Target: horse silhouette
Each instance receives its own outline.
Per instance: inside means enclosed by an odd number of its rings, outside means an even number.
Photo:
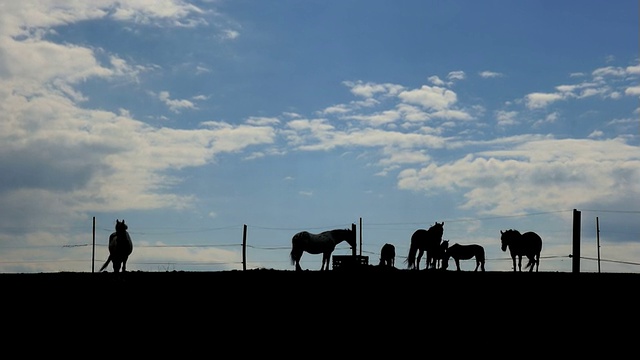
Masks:
[[[386,242],[381,249],[380,260],[379,266],[383,266],[394,267],[395,265],[395,246],[391,244],[387,243]]]
[[[312,254],[323,254],[322,263],[320,270],[329,270],[329,264],[332,253],[337,245],[343,241],[347,241],[351,248],[356,248],[356,241],[355,232],[350,229],[335,229],[316,234],[305,231],[299,232],[292,237],[292,249],[290,253],[291,263],[295,265],[297,271],[302,270],[299,262],[304,252]]]
[[[409,253],[407,258],[405,261],[407,264],[409,269],[415,269],[419,270],[419,263],[425,251],[426,253],[426,267],[427,269],[435,267],[441,244],[442,239],[444,222],[440,223],[436,222],[427,230],[423,229],[419,229],[414,232],[411,238],[411,243]]]
[[[432,262],[435,268],[441,268],[441,264],[443,263],[446,252],[449,246],[449,241],[447,240],[442,240],[440,245],[436,250],[433,255]]]
[[[462,245],[455,243],[455,244],[447,248],[443,260],[443,269],[447,270],[450,257],[454,259],[456,265],[457,271],[461,271],[460,264],[460,260],[467,260],[471,259],[475,257],[476,263],[475,272],[480,267],[483,272],[485,271],[485,253],[484,248],[480,245],[476,244]]]
[[[120,221],[116,219],[115,231],[109,237],[109,245],[108,243],[109,254],[108,258],[99,271],[101,272],[107,267],[110,262],[112,262],[113,270],[116,273],[120,272],[121,266],[123,272],[126,272],[126,264],[129,256],[133,250],[133,246],[131,238],[127,231],[128,227],[125,223],[125,220]]]
[[[513,264],[513,271],[516,271],[516,257],[518,257],[518,266],[517,271],[522,271],[522,257],[525,256],[528,258],[528,262],[525,267],[525,269],[529,268],[529,272],[532,272],[535,265],[536,272],[538,272],[540,255],[542,248],[542,240],[540,236],[534,232],[526,232],[522,234],[517,230],[510,229],[505,231],[501,231],[501,247],[502,251],[506,251],[507,247],[509,249]]]

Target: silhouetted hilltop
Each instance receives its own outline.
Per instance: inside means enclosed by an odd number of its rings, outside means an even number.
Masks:
[[[369,265],[357,270],[331,270],[327,271],[309,270],[302,271],[263,269],[221,271],[217,272],[149,272],[133,271],[117,274],[111,272],[93,273],[81,273],[71,272],[24,274],[0,274],[0,286],[6,291],[24,289],[39,289],[54,288],[58,294],[81,294],[88,291],[117,291],[126,290],[128,294],[143,297],[161,296],[180,291],[213,290],[233,296],[258,288],[267,290],[271,296],[278,296],[284,292],[314,292],[325,287],[327,293],[346,291],[355,297],[388,296],[404,297],[411,292],[421,292],[428,294],[439,292],[448,297],[455,295],[464,296],[473,291],[481,292],[484,298],[500,298],[528,292],[538,293],[540,298],[546,295],[564,296],[609,294],[615,296],[626,294],[635,294],[634,290],[640,283],[640,274],[620,273],[579,273],[541,272],[535,273],[453,271],[396,269]]]
[[[49,324],[75,324],[78,329],[97,323],[128,331],[180,332],[196,323],[217,330],[222,329],[225,336],[234,336],[257,328],[262,334],[276,328],[298,337],[311,329],[330,327],[332,335],[344,333],[399,337],[401,331],[419,334],[434,330],[443,338],[462,332],[466,334],[482,332],[497,323],[503,331],[530,332],[533,325],[542,323],[561,333],[574,329],[587,333],[594,329],[594,321],[609,328],[638,318],[636,289],[640,281],[640,274],[586,273],[579,274],[548,272],[533,273],[412,270],[367,266],[359,270],[295,271],[260,269],[241,271],[201,272],[173,272],[79,273],[0,274],[0,287],[3,292],[3,304],[14,313]],[[15,317],[18,326],[22,317]]]

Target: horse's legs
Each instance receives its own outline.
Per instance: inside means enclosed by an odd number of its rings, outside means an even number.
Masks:
[[[329,262],[330,254],[324,253],[323,254],[322,265],[320,271],[327,270],[329,269]]]
[[[517,271],[516,264],[516,256],[514,255],[512,255],[512,259],[513,269],[514,272]]]
[[[521,271],[522,255],[519,255],[518,258],[518,269],[521,273]]]
[[[455,260],[457,271],[461,271],[460,264],[460,259],[457,258],[453,259]]]
[[[418,255],[416,259],[415,266],[418,271],[419,269],[419,265],[424,252],[421,248],[418,252]],[[428,268],[428,263],[427,266]]]
[[[534,265],[536,268],[536,272],[538,271],[537,268],[538,270],[537,264],[538,266],[538,260],[536,260],[536,256],[534,253],[529,260],[530,264],[529,272],[533,272],[534,268]]]
[[[116,273],[120,272],[121,264],[120,260],[117,260],[113,261],[113,268],[115,273]]]

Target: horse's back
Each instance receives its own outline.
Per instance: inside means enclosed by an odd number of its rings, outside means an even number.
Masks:
[[[419,229],[413,232],[411,239],[412,242],[418,240],[428,237],[428,231],[425,229]]]
[[[426,246],[432,246],[439,245],[441,241],[441,234],[431,229],[428,230],[424,229],[419,229],[415,231],[412,235],[411,239],[411,243],[415,245]]]
[[[295,234],[292,239],[292,245],[295,249],[313,254],[332,252],[336,245],[333,239],[331,231],[327,231],[317,234],[310,233],[306,231],[302,231],[302,232]]]
[[[463,245],[456,243],[448,248],[447,250],[452,257],[456,258],[465,259],[469,259],[475,256],[484,258],[484,247],[478,244],[469,244]]]
[[[108,245],[110,253],[114,253],[116,252],[121,255],[127,255],[127,256],[131,254],[133,250],[133,244],[130,236],[128,232],[126,233],[126,237],[125,241],[119,241],[116,231],[110,235],[109,240],[109,245]]]
[[[381,255],[386,258],[388,258],[395,257],[396,253],[395,250],[395,246],[391,244],[387,243],[384,245],[383,246],[381,251]]]
[[[522,239],[530,243],[534,250],[538,252],[541,251],[542,247],[542,239],[537,233],[530,231],[531,232],[526,232],[522,235]]]

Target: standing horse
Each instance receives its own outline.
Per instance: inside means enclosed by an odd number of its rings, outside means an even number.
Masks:
[[[436,268],[442,268],[440,263],[444,264],[444,258],[446,254],[446,252],[449,246],[449,240],[442,240],[442,241],[437,251],[434,255],[432,261]]]
[[[408,265],[408,269],[415,269],[419,270],[419,264],[424,252],[427,252],[426,267],[428,269],[435,266],[435,261],[439,252],[442,239],[444,222],[440,223],[437,222],[427,230],[423,229],[419,229],[414,232],[411,238],[411,243],[409,253],[407,258],[405,261]]]
[[[383,266],[394,267],[395,265],[395,246],[391,244],[387,243],[386,242],[381,249],[380,261],[379,266]]]
[[[124,218],[121,222],[116,219],[115,232],[110,235],[108,247],[109,251],[109,257],[99,270],[101,272],[108,266],[109,262],[112,262],[113,269],[115,273],[119,273],[122,266],[122,272],[126,272],[126,264],[129,256],[133,250],[133,246],[131,238],[127,231],[128,227],[125,223]]]
[[[532,272],[535,264],[536,272],[538,272],[540,254],[542,249],[542,240],[540,236],[534,232],[526,232],[523,234],[516,230],[510,229],[511,230],[501,231],[501,250],[505,252],[508,246],[513,264],[513,271],[516,271],[516,257],[518,257],[518,271],[522,271],[522,267],[521,264],[523,255],[527,257],[529,261],[524,269],[529,268],[529,272]]]
[[[350,229],[335,229],[316,234],[310,233],[306,231],[299,232],[292,237],[292,248],[290,255],[292,265],[295,264],[297,271],[303,270],[299,263],[304,251],[311,254],[323,254],[322,264],[320,270],[329,270],[329,264],[332,253],[337,245],[343,241],[347,241],[351,248],[355,249],[356,245],[356,239],[355,232]]]
[[[467,260],[471,259],[475,257],[476,263],[475,272],[480,267],[483,272],[485,271],[485,253],[484,248],[480,245],[477,244],[461,245],[457,243],[448,248],[444,256],[443,263],[443,268],[446,270],[448,267],[449,258],[453,258],[456,265],[457,271],[461,271],[460,264],[460,260]]]

